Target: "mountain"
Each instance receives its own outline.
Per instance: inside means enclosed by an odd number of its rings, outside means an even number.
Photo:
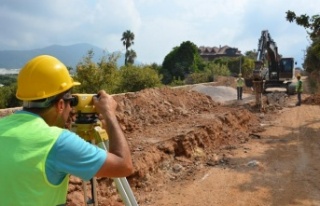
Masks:
[[[102,56],[106,56],[110,53],[98,47],[84,43],[77,44],[66,46],[54,45],[39,49],[27,50],[6,50],[0,51],[0,68],[13,69],[19,69],[23,67],[27,61],[36,56],[44,54],[50,55],[54,56],[63,62],[67,66],[74,68],[76,68],[76,65],[81,61],[84,56],[87,56],[88,51],[91,50],[94,52],[93,61],[96,62],[100,60]],[[124,63],[124,55],[122,54],[117,63],[121,67]]]

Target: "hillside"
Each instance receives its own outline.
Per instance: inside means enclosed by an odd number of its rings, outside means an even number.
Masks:
[[[54,56],[61,60],[65,65],[70,67],[75,68],[77,64],[81,61],[83,57],[87,55],[88,51],[91,50],[94,52],[94,57],[93,59],[96,63],[103,56],[110,54],[110,52],[95,46],[88,44],[82,43],[84,44],[76,44],[68,46],[54,45],[43,48],[30,50],[6,50],[0,51],[0,68],[13,69],[18,69],[22,67],[29,60],[34,57],[38,55],[46,54]],[[118,63],[119,66],[123,65],[124,61],[123,55],[119,58]]]

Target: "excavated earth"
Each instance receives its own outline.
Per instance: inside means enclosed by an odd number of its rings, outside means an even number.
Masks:
[[[210,97],[192,90],[186,89],[178,89],[163,88],[159,89],[148,89],[138,92],[115,97],[119,105],[118,118],[125,134],[129,141],[134,165],[134,174],[127,178],[139,203],[152,201],[145,193],[149,193],[156,189],[161,191],[161,187],[171,181],[178,181],[188,179],[192,179],[198,169],[205,165],[212,166],[218,164],[223,164],[228,161],[224,154],[221,150],[227,150],[249,141],[253,134],[259,130],[259,119],[255,114],[244,107],[225,107],[216,102]],[[118,195],[114,187],[110,187],[110,179],[99,179],[99,195],[104,197],[99,199],[100,205],[115,205],[118,201]],[[73,197],[80,197],[82,193],[79,180],[73,180],[69,192],[69,199],[70,205],[77,205],[82,204]]]
[[[207,168],[218,167],[228,167],[234,155],[233,151],[239,148],[243,148],[253,140],[261,138],[259,134],[265,130],[262,123],[273,119],[274,115],[285,108],[293,108],[295,101],[295,97],[289,97],[281,93],[274,92],[263,97],[263,109],[256,106],[255,99],[250,89],[245,89],[246,97],[243,101],[229,101],[231,93],[226,93],[229,97],[228,101],[221,101],[221,96],[215,100],[215,94],[197,92],[194,86],[173,89],[166,87],[162,88],[146,89],[139,92],[113,96],[118,103],[118,119],[127,138],[131,149],[134,167],[134,173],[127,178],[139,206],[154,205],[173,205],[168,202],[161,204],[157,202],[157,197],[165,192],[167,188],[179,190],[179,185],[183,187],[186,183],[191,182]],[[118,193],[113,180],[106,178],[99,178],[97,188],[99,206],[111,206],[124,205]],[[84,205],[84,194],[81,180],[71,175],[67,201],[69,206]],[[213,84],[206,85],[209,89],[218,86],[226,86],[233,89],[233,80],[227,80]],[[304,95],[304,104],[319,104],[320,96],[314,96]],[[0,110],[3,117],[16,109]],[[91,193],[88,187],[86,194]],[[195,189],[194,193],[202,192]],[[174,204],[178,205],[189,205],[187,204]]]

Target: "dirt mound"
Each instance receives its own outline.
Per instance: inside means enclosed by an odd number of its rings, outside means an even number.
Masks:
[[[212,100],[211,97],[188,89],[172,89],[167,87],[158,89],[148,89],[135,93],[131,93],[115,97],[119,105],[118,111],[118,118],[129,142],[132,152],[135,171],[134,174],[127,178],[131,186],[139,205],[152,202],[148,194],[154,190],[161,190],[161,187],[173,181],[179,181],[191,179],[199,168],[209,166],[220,164],[226,164],[228,161],[228,152],[242,143],[246,142],[251,138],[250,134],[260,129],[259,124],[259,120],[256,115],[244,108],[237,108],[225,107]],[[98,187],[99,205],[123,205],[111,180],[106,178],[100,178]],[[81,183],[79,179],[72,177],[69,188],[68,201],[68,205],[79,205],[83,203]]]
[[[196,92],[183,89],[171,89],[166,87],[161,89],[149,89],[134,93],[129,93],[122,96],[116,96],[114,97],[117,101],[119,105],[118,110],[119,110],[119,114],[118,118],[124,127],[125,132],[156,124],[172,122],[179,118],[184,117],[207,110],[218,105],[214,102],[209,97]]]
[[[320,105],[320,94],[313,94],[304,99],[302,101],[303,104],[318,105]]]
[[[147,205],[156,205],[150,193],[162,190],[173,182],[188,181],[192,179],[201,168],[228,164],[231,151],[257,136],[251,134],[262,130],[259,123],[261,115],[248,104],[224,106],[213,100],[211,96],[195,91],[188,87],[176,89],[165,87],[164,88],[148,89],[139,92],[113,96],[119,105],[117,116],[130,145],[134,166],[134,173],[127,179],[140,206]],[[114,185],[113,180],[106,178],[99,178],[97,187],[99,206],[124,205]],[[82,182],[79,178],[71,176],[67,201],[69,206],[84,205]],[[1,110],[3,116],[7,115],[20,108]],[[90,194],[90,187],[87,187],[87,194]]]

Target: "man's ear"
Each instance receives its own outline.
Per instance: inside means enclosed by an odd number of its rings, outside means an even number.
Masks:
[[[62,100],[61,98],[58,102],[57,101],[55,105],[57,113],[62,113],[64,109],[65,105],[63,98]]]

